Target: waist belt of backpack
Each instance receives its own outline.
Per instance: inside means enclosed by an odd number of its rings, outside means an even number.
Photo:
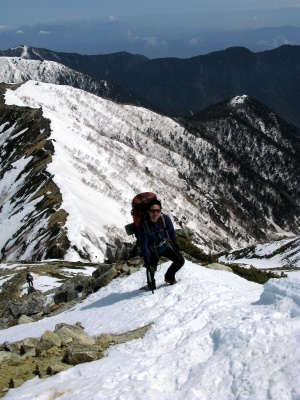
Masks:
[[[158,245],[150,246],[149,246],[151,250],[154,250],[164,245],[164,243],[165,245],[167,241],[166,237],[165,239],[161,241]]]

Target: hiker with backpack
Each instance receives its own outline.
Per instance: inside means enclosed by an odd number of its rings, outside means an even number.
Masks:
[[[184,264],[185,260],[181,253],[180,253],[175,230],[171,218],[167,215],[162,213],[162,208],[161,203],[157,198],[153,198],[146,206],[146,211],[142,220],[138,227],[138,235],[139,243],[147,272],[147,281],[148,289],[153,291],[156,287],[156,283],[154,277],[160,257],[164,257],[172,261],[171,265],[168,269],[165,275],[165,282],[171,285],[177,283],[175,276],[177,272]]]
[[[28,283],[29,288],[31,286],[33,286],[33,277],[30,273],[29,271],[26,275],[26,280]]]

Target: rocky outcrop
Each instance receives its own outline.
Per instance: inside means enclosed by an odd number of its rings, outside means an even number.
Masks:
[[[97,270],[93,272],[92,276],[93,278],[90,282],[90,288],[91,286],[93,292],[97,292],[100,288],[105,286],[118,275],[117,268],[116,270],[115,264],[101,264]]]
[[[46,302],[46,296],[42,292],[36,291],[31,294],[26,297],[26,298],[9,302],[4,310],[2,314],[2,318],[15,319],[19,319],[23,315],[29,316],[33,316],[38,314],[42,312]]]
[[[26,381],[36,376],[42,378],[46,378],[60,372],[70,368],[75,365],[82,363],[98,360],[104,357],[104,353],[110,346],[122,343],[131,340],[144,337],[152,324],[118,335],[102,334],[95,338],[90,337],[78,321],[75,325],[63,324],[57,324],[54,331],[45,331],[43,335],[39,338],[27,338],[21,341],[15,343],[5,342],[0,345],[0,366],[1,370],[0,383],[0,397],[4,395],[9,389],[19,386]]]
[[[53,297],[54,303],[57,304],[69,302],[78,298],[80,292],[84,298],[85,297],[92,292],[90,288],[90,282],[93,278],[79,275],[68,280],[59,287],[56,291]]]
[[[68,347],[65,353],[64,359],[64,362],[70,365],[76,365],[82,363],[94,361],[100,358],[102,358],[103,354],[103,350],[100,346],[93,344],[95,345],[73,345]]]
[[[118,260],[118,263],[107,264],[109,263],[99,264],[91,276],[77,275],[69,279],[51,293],[47,293],[52,295],[52,299],[49,303],[49,297],[41,292],[32,287],[27,288],[27,294],[19,298],[12,296],[12,300],[8,300],[0,316],[0,329],[4,329],[14,325],[33,322],[45,317],[59,314],[71,308],[78,302],[110,283],[113,279],[131,274],[137,271],[140,267],[142,262],[139,256],[135,258],[125,261]],[[8,291],[11,286],[14,291],[14,296],[17,292],[17,286],[6,284],[7,289],[6,298],[10,298]],[[22,280],[21,274],[18,278],[18,282],[21,286]],[[122,254],[116,246],[115,254]]]

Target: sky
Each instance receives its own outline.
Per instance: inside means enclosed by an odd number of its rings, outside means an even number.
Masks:
[[[180,22],[184,25],[194,24],[200,17],[200,23],[205,21],[201,19],[206,15],[212,14],[216,15],[215,26],[221,24],[222,14],[230,12],[232,16],[232,22],[237,15],[243,16],[240,23],[247,27],[257,22],[263,25],[276,24],[275,14],[281,14],[283,18],[288,18],[281,22],[285,24],[293,23],[294,8],[299,9],[300,5],[299,0],[251,0],[232,0],[228,2],[221,0],[187,0],[183,2],[179,0],[139,0],[96,0],[89,0],[85,1],[79,0],[0,0],[1,8],[0,26],[13,25],[18,26],[28,24],[45,23],[96,18],[107,21],[131,18],[136,19],[150,17],[155,15],[163,17],[165,23]]]
[[[213,38],[197,37],[201,32],[229,31],[237,29],[291,26],[300,26],[300,0],[232,0],[228,2],[221,0],[189,0],[185,1],[175,0],[100,0],[51,0],[0,0],[1,9],[0,22],[0,50],[22,44],[46,48],[51,50],[92,54],[99,54],[126,51],[145,55],[151,58],[162,56],[188,56],[204,54],[215,49],[222,49],[222,37],[218,39],[218,43],[213,46],[194,46],[198,42],[211,41]],[[282,37],[282,41],[293,42],[297,39]],[[195,47],[186,50],[181,48],[190,44]],[[260,41],[264,42],[268,38],[262,37]],[[230,43],[224,45],[229,47]]]
[[[172,286],[165,285],[162,279],[171,262],[162,263],[159,267],[156,277],[158,288],[154,293],[138,290],[147,282],[144,269],[124,278],[116,279],[66,312],[31,323],[16,326],[0,331],[0,344],[9,339],[11,343],[29,337],[40,337],[46,329],[53,331],[58,323],[74,324],[79,321],[87,333],[94,338],[103,333],[120,334],[153,323],[144,338],[138,339],[110,348],[103,359],[89,363],[81,364],[44,380],[37,377],[8,392],[6,399],[50,400],[56,398],[62,400],[171,400],[263,400],[297,400],[300,396],[300,303],[299,298],[300,280],[296,278],[271,279],[264,286],[248,281],[230,272],[211,270],[187,261],[177,275],[179,282]],[[34,284],[38,290],[46,291],[55,286],[53,279],[48,281],[34,274]]]

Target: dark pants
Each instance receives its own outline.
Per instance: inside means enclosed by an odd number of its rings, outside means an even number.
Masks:
[[[28,284],[30,286],[28,287],[33,286],[33,281],[32,280],[28,280]]]
[[[172,263],[168,269],[165,275],[166,279],[174,280],[176,272],[184,265],[185,261],[184,257],[182,255],[179,250],[168,247],[167,247],[165,251],[161,254],[159,255],[153,252],[151,252],[150,260],[150,264],[153,270],[150,270],[152,280],[153,278],[154,280],[154,273],[156,272],[158,263],[160,258],[160,257],[164,257],[172,261]]]

